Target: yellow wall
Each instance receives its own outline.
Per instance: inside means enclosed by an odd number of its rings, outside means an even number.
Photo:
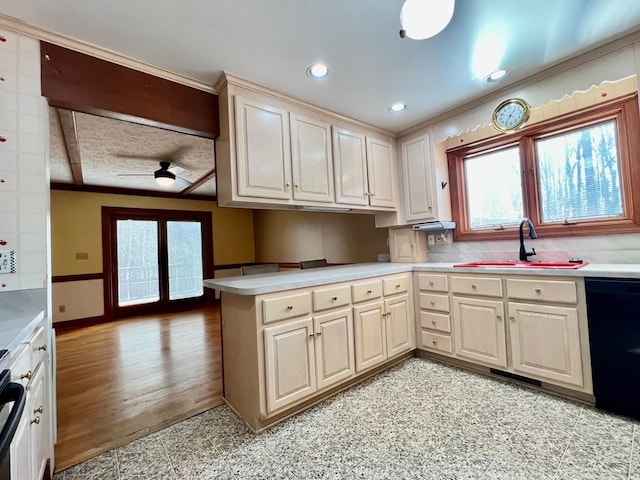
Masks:
[[[253,262],[255,258],[254,249],[253,220],[253,211],[245,209],[218,208],[215,202],[164,198],[78,192],[51,190],[52,271],[53,276],[95,273],[102,272],[101,206],[107,206],[154,209],[212,211],[214,258],[214,263],[218,265]],[[88,260],[74,260],[77,252],[88,252]]]

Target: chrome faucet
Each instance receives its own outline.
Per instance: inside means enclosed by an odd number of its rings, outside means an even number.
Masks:
[[[520,243],[519,258],[520,261],[529,261],[528,257],[536,255],[535,249],[533,247],[531,252],[527,252],[524,243],[523,226],[524,228],[525,222],[528,226],[530,239],[534,239],[538,237],[531,221],[527,218],[523,218],[519,226],[519,239]]]

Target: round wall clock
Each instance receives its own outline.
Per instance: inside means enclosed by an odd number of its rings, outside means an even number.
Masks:
[[[492,120],[494,127],[501,131],[513,131],[519,129],[528,121],[530,114],[530,106],[525,100],[518,98],[514,98],[506,100],[497,106],[493,113]]]

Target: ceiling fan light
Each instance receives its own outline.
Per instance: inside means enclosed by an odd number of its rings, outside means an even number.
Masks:
[[[175,181],[175,175],[171,172],[164,170],[159,170],[155,172],[154,171],[154,175],[156,183],[162,186],[168,186],[172,185]]]
[[[400,17],[402,28],[401,33],[401,37],[405,36],[417,40],[423,40],[434,36],[441,32],[449,23],[453,15],[455,0],[406,0],[402,7]]]

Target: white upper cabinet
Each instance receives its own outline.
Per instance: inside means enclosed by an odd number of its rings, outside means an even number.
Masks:
[[[331,148],[331,129],[330,124],[295,113],[291,113],[290,119],[291,135],[291,147],[293,182],[293,199],[329,203],[334,202],[333,162]]]
[[[333,134],[334,163],[336,192],[336,203],[365,206],[369,204],[368,198],[369,194],[367,183],[367,168],[365,135],[334,127]]]
[[[291,195],[291,172],[289,114],[286,110],[271,106],[251,99],[235,96],[238,195],[242,196],[259,197],[275,199],[289,199]]]
[[[368,175],[369,193],[369,199],[371,207],[387,207],[395,209],[394,177],[393,158],[392,152],[393,148],[390,143],[370,137],[366,137],[366,148]]]
[[[434,183],[429,151],[429,137],[426,135],[401,143],[401,151],[403,174],[405,219],[410,222],[436,220],[436,215],[434,204]]]

